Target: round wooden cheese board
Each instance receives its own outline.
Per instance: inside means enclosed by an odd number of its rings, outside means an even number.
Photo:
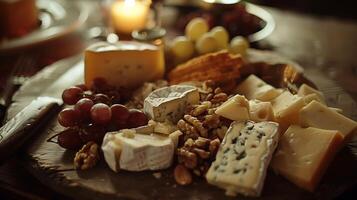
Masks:
[[[52,117],[51,121],[30,143],[21,155],[20,159],[31,173],[46,185],[59,192],[76,199],[206,199],[235,199],[225,195],[223,190],[210,185],[202,178],[194,178],[193,184],[186,186],[177,185],[173,177],[173,168],[161,171],[130,172],[122,171],[116,173],[110,170],[102,157],[98,165],[92,169],[84,171],[75,171],[73,165],[74,152],[66,150],[56,144],[46,141],[51,137],[63,129],[57,122],[56,116],[48,116]],[[357,166],[357,157],[351,153],[348,147],[341,150],[329,167],[319,186],[313,194],[299,188],[282,177],[269,170],[260,199],[332,199],[338,196],[348,189],[357,184],[357,174],[355,170]],[[354,100],[332,81],[314,69],[305,70],[295,63],[270,52],[252,50],[248,51],[248,60],[256,62],[264,61],[270,63],[288,63],[295,66],[298,71],[304,71],[305,76],[315,84],[325,95],[328,105],[343,109],[345,115],[355,120],[357,119],[357,106]],[[40,95],[42,90],[55,80],[68,69],[78,64],[83,66],[82,57],[78,56],[55,63],[44,69],[21,87],[14,97],[14,102],[9,109],[8,119],[12,117],[33,99]],[[251,199],[240,195],[238,199]]]

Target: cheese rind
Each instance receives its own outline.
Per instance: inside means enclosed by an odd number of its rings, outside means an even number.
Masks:
[[[287,131],[283,135],[279,141],[279,145],[272,161],[272,166],[275,171],[280,174],[293,183],[302,188],[307,190],[312,191],[316,188],[325,171],[339,149],[343,139],[342,135],[339,131],[333,130],[327,130],[309,127],[310,128],[304,128],[295,125],[289,127]]]
[[[350,119],[337,112],[332,110],[328,107],[316,101],[312,101],[312,102],[302,108],[299,113],[300,115],[300,124],[305,127],[313,127],[331,130],[337,130],[342,133],[344,137],[348,137],[357,127],[357,122]]]
[[[167,120],[172,121],[170,122],[175,123],[182,118],[187,107],[187,106],[197,104],[199,103],[199,93],[196,87],[185,85],[174,85],[167,87],[161,88],[154,91],[144,100],[144,112],[154,120],[160,122],[164,122]]]
[[[216,156],[216,160],[213,162],[206,175],[208,183],[215,185],[226,190],[226,194],[235,196],[238,192],[239,193],[249,196],[259,196],[261,192],[264,182],[268,165],[279,140],[279,125],[274,122],[265,122],[255,123],[251,121],[246,121],[242,122],[233,122],[227,132]]]
[[[229,99],[216,109],[215,113],[221,116],[231,120],[237,120],[235,121],[242,120],[248,120],[249,118],[249,103],[247,99],[244,96],[240,95],[235,95]]]
[[[103,78],[111,85],[116,87],[131,88],[135,88],[147,81],[152,81],[163,77],[165,68],[164,63],[164,58],[162,50],[160,48],[150,44],[142,43],[131,41],[122,41],[114,44],[103,42],[96,43],[86,49],[84,55],[85,53],[85,84],[89,87],[93,84],[93,80],[97,78]]]
[[[170,137],[165,137],[154,134],[147,135],[143,134],[124,134],[126,130],[122,130],[119,132],[115,132],[107,133],[103,139],[102,150],[104,154],[104,157],[108,165],[113,171],[118,172],[120,169],[130,171],[135,171],[154,170],[165,169],[171,166],[173,158],[175,146],[175,141]]]
[[[281,91],[268,84],[256,76],[252,74],[243,81],[237,88],[237,89],[236,93],[244,95],[247,99],[251,100],[255,99],[263,101],[269,101],[273,99],[278,96],[281,92]]]

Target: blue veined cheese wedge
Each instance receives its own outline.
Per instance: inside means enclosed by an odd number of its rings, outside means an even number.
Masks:
[[[151,133],[152,134],[138,134],[135,129],[125,129],[118,132],[107,133],[103,139],[102,150],[106,161],[108,165],[113,171],[118,172],[119,170],[136,171],[154,170],[165,169],[171,166],[175,148],[178,138],[178,136],[174,135],[169,137]],[[141,132],[150,131],[151,127],[143,127],[147,130],[141,130]]]
[[[187,107],[187,106],[197,104],[199,103],[200,96],[197,88],[193,86],[183,85],[175,85],[171,86],[158,89],[149,94],[149,95],[144,101],[144,112],[152,119],[159,122],[164,122],[168,120],[175,124],[178,120],[182,118]]]
[[[215,185],[226,190],[226,195],[234,196],[238,193],[248,196],[259,196],[262,190],[266,174],[267,169],[274,151],[278,143],[279,137],[279,125],[274,122],[263,122],[255,123],[251,121],[245,121],[241,122],[233,122],[228,130],[216,156],[216,160],[213,162],[206,175],[208,183]]]
[[[163,52],[161,48],[154,45],[132,41],[121,41],[116,43],[99,42],[92,45],[85,50],[84,57],[85,68],[84,72],[85,76],[85,84],[89,87],[93,84],[93,80],[97,78],[104,78],[107,82],[109,84],[113,86],[125,88],[135,88],[148,81],[151,81],[163,78],[165,68]]]

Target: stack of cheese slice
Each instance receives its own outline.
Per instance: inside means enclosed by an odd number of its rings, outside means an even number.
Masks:
[[[333,160],[334,156],[349,139],[353,134],[357,126],[356,122],[342,115],[340,109],[333,108],[326,106],[323,94],[319,91],[305,84],[303,84],[295,95],[287,91],[282,91],[273,87],[252,74],[238,86],[237,91],[239,94],[231,98],[226,102],[216,109],[216,114],[234,121],[245,120],[252,120],[256,122],[267,121],[274,121],[279,123],[279,127],[282,135],[275,155],[272,164],[275,171],[300,187],[307,190],[312,191],[316,188],[330,162]],[[257,194],[257,190],[249,191],[240,188],[242,183],[230,182],[225,182],[224,178],[220,179],[217,175],[213,176],[212,174],[218,173],[219,166],[216,171],[213,164],[207,176],[209,182],[224,188],[231,193],[239,192],[247,195]],[[221,149],[231,149],[232,145],[229,142],[222,145]],[[226,163],[226,161],[222,161],[222,153],[218,153],[216,163],[221,162]],[[244,174],[239,174],[236,179],[244,180]],[[227,137],[234,134],[227,132]],[[233,127],[237,122],[232,123]]]

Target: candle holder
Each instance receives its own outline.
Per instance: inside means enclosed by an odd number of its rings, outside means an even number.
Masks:
[[[111,2],[108,9],[109,13],[109,17],[110,25],[114,31],[119,37],[122,40],[127,40],[131,39],[131,33],[135,30],[142,29],[146,27],[149,19],[150,9],[151,0],[116,0]]]

